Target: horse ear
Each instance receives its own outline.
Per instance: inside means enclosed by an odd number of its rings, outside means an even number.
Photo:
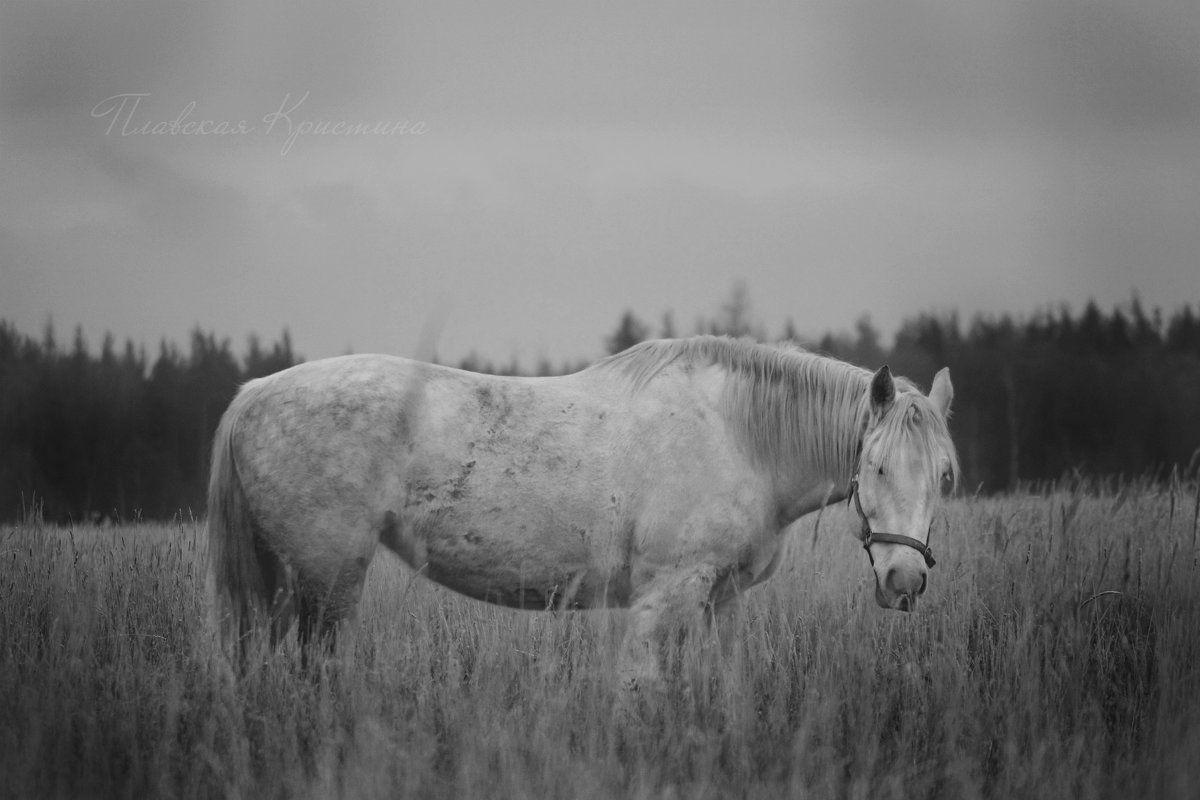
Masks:
[[[870,394],[872,410],[883,414],[895,399],[895,385],[889,367],[885,364],[873,376],[870,387]]]
[[[929,399],[945,419],[949,417],[951,404],[954,393],[948,368],[942,368],[936,375],[929,393]]]

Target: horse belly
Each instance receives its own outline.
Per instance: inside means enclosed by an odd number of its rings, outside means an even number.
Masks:
[[[573,514],[519,496],[509,501],[503,495],[490,496],[485,503],[464,502],[449,508],[411,514],[384,532],[383,541],[413,567],[430,579],[470,597],[506,606],[534,609],[599,607],[622,604],[628,593],[628,570],[614,553],[619,550],[611,523],[582,513]]]

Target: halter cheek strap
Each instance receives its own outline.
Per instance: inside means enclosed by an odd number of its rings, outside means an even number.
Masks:
[[[852,500],[861,519],[862,529],[861,539],[873,566],[874,560],[870,548],[871,543],[887,543],[907,546],[916,550],[921,553],[928,568],[932,568],[936,563],[931,549],[928,544],[914,538],[902,535],[872,531],[867,516],[864,511],[859,498],[857,475],[851,480],[847,504]]]

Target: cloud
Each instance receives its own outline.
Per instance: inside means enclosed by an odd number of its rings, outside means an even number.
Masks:
[[[347,345],[395,350],[418,331],[430,295],[454,295],[466,311],[446,337],[449,357],[468,349],[543,349],[556,358],[593,353],[609,322],[628,304],[648,318],[672,307],[682,328],[714,307],[736,278],[746,279],[759,310],[773,328],[791,314],[804,331],[846,325],[865,310],[884,328],[927,305],[998,309],[1094,295],[1121,300],[1133,284],[1158,287],[1148,303],[1175,299],[1200,247],[1200,23],[1193,3],[1065,0],[1027,4],[915,0],[909,3],[813,2],[610,4],[419,2],[315,6],[260,0],[178,5],[136,0],[86,4],[33,0],[4,6],[0,35],[0,315],[73,315],[112,327],[151,339],[198,320],[236,332],[291,325],[308,354],[337,353]],[[238,136],[119,135],[91,113],[98,102],[122,92],[144,92],[138,122],[169,122],[195,102],[192,118],[245,123],[254,130]],[[284,138],[263,121],[289,97],[305,96],[303,118],[354,123],[420,119],[425,136],[306,136],[283,153]]]
[[[28,112],[42,109],[68,107],[86,109],[103,98],[119,92],[147,91],[179,77],[175,67],[194,64],[212,53],[206,53],[214,28],[220,23],[220,4],[164,4],[138,0],[116,0],[100,4],[34,0],[5,4],[0,37],[0,101],[10,111]]]

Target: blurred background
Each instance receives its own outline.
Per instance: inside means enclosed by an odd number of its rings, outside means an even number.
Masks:
[[[0,3],[0,518],[19,516],[38,498],[49,518],[126,519],[201,510],[211,431],[239,381],[298,361],[358,351],[418,355],[425,327],[440,326],[433,357],[476,370],[549,374],[567,371],[645,337],[715,331],[794,340],[870,367],[883,362],[927,385],[936,367],[950,365],[957,390],[954,426],[969,490],[1000,491],[1070,473],[1144,475],[1194,467],[1200,421],[1200,7],[1184,2],[828,2],[631,4],[403,2],[308,6],[271,2],[181,4],[120,0],[104,4],[30,1]]]

